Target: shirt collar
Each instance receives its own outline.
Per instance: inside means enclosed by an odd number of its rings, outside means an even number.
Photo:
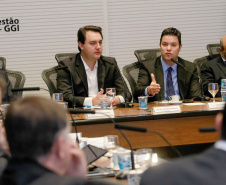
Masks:
[[[217,150],[218,149],[225,151],[226,151],[226,141],[224,140],[220,140],[218,141],[214,144],[214,146]]]
[[[81,59],[84,65],[85,69],[86,70],[90,70],[89,66],[88,66],[80,54],[81,58]],[[98,66],[98,59],[95,64],[94,68],[97,68]]]
[[[173,67],[172,68],[175,73],[177,70],[177,64],[175,63],[174,65],[170,66],[165,62],[163,60],[161,56],[161,61],[164,73],[165,72],[167,71],[169,67]]]
[[[222,55],[221,56],[221,57],[224,63],[226,64],[226,60],[224,59]]]

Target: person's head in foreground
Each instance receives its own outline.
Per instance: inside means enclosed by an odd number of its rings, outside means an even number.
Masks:
[[[86,165],[85,156],[75,143],[74,144],[68,134],[70,130],[70,125],[67,119],[65,110],[56,102],[52,100],[40,97],[26,97],[12,102],[8,109],[4,123],[11,153],[13,159],[21,160],[28,159],[36,161],[43,166],[48,169],[59,175],[68,175],[66,174],[75,175],[81,177],[85,177],[86,173]]]

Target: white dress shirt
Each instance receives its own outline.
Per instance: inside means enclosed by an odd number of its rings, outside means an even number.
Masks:
[[[224,140],[219,140],[214,144],[214,148],[219,149],[225,151],[226,151],[226,141]]]
[[[98,90],[98,77],[97,73],[98,67],[98,61],[96,61],[96,63],[92,72],[91,70],[82,57],[81,55],[81,58],[85,68],[87,80],[88,86],[88,96],[90,97],[85,98],[83,105],[84,106],[93,106],[92,102],[92,98],[96,96],[100,90],[99,88]],[[124,98],[120,95],[118,95],[119,98],[121,103],[123,103],[125,102]]]
[[[98,86],[97,72],[98,66],[98,62],[97,60],[93,70],[92,72],[91,70],[84,60],[83,59],[81,55],[81,58],[85,68],[87,80],[88,86],[88,96],[90,97],[85,98],[83,105],[84,106],[92,106],[92,98],[97,95],[99,91]]]

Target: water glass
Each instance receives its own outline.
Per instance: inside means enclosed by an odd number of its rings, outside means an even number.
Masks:
[[[217,93],[219,89],[218,84],[219,83],[209,83],[208,86],[208,90],[213,97],[213,102],[215,102],[215,96]]]
[[[53,93],[52,98],[54,100],[59,102],[63,102],[63,94],[61,93]]]
[[[109,151],[110,152],[112,150],[117,150],[118,146],[119,146],[119,142],[118,135],[108,135],[104,137],[104,145],[105,149]]]
[[[152,149],[146,148],[142,149],[139,149],[135,151],[135,158],[136,164],[138,164],[140,168],[144,170],[149,167],[151,166],[152,162]]]
[[[116,94],[116,89],[114,88],[106,88],[106,94],[111,103],[110,105],[110,109],[113,109],[112,102]]]
[[[146,96],[140,96],[139,98],[138,96],[139,105],[139,109],[147,109],[147,105],[148,97]]]

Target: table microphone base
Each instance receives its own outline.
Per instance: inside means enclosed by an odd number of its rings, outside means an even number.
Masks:
[[[133,107],[135,105],[133,103],[129,102],[125,103],[121,103],[117,105],[115,105],[119,108],[126,108]]]
[[[209,101],[211,99],[209,97],[205,96],[199,96],[201,97],[196,97],[192,100],[197,101]]]

